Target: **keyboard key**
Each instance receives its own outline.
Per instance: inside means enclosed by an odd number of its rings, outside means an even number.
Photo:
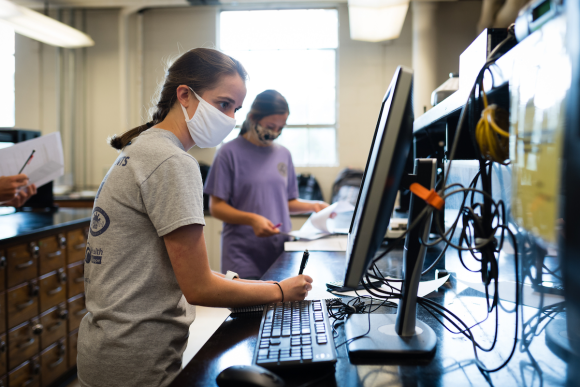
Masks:
[[[325,334],[324,336],[317,336],[317,343],[320,344],[325,344],[327,343],[327,339]]]
[[[312,341],[310,336],[304,336],[300,337],[302,338],[302,345],[311,345]]]
[[[302,328],[301,331],[302,335],[310,335],[311,331],[312,330],[308,327],[309,328]]]
[[[311,353],[303,353],[302,355],[302,359],[307,360],[312,360],[313,358],[313,354]]]
[[[271,337],[280,337],[281,335],[281,329],[279,328],[274,328],[272,331]]]
[[[281,343],[281,339],[279,338],[271,338],[269,341],[270,344],[273,345],[280,345]]]

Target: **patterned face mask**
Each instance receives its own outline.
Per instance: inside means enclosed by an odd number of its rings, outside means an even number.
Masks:
[[[271,142],[279,137],[281,133],[281,129],[279,132],[275,132],[277,131],[266,128],[265,128],[258,124],[256,124],[255,126],[254,124],[254,129],[258,137],[259,141],[268,146]]]

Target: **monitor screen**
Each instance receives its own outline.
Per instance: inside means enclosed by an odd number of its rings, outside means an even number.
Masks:
[[[404,67],[398,67],[383,100],[357,202],[349,231],[347,250],[347,266],[344,281],[345,286],[356,288],[381,243],[387,230],[398,190],[412,142],[413,119],[412,100],[412,70]]]

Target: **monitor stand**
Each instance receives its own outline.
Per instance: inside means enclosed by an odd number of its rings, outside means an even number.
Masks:
[[[431,215],[426,220],[408,234],[406,238],[403,259],[403,281],[397,314],[351,314],[345,323],[346,340],[350,340],[364,334],[370,328],[369,334],[348,343],[349,360],[354,364],[389,364],[424,363],[430,361],[435,352],[437,341],[434,331],[427,325],[416,318],[417,294],[426,251],[426,247],[420,243],[420,234],[427,241],[431,224]],[[436,159],[415,159],[414,175],[409,176],[411,181],[416,182],[429,189],[434,188],[436,175]],[[412,194],[411,198],[408,224],[410,225],[427,205],[423,200]]]

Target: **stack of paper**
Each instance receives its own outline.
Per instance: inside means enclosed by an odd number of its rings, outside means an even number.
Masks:
[[[29,180],[29,184],[34,184],[39,187],[63,175],[64,173],[64,162],[61,138],[59,132],[55,132],[35,139],[22,142],[6,148],[0,149],[0,176],[9,176],[18,174],[20,170],[30,156],[33,150],[35,151],[34,156],[26,166],[22,172],[28,176]]]

